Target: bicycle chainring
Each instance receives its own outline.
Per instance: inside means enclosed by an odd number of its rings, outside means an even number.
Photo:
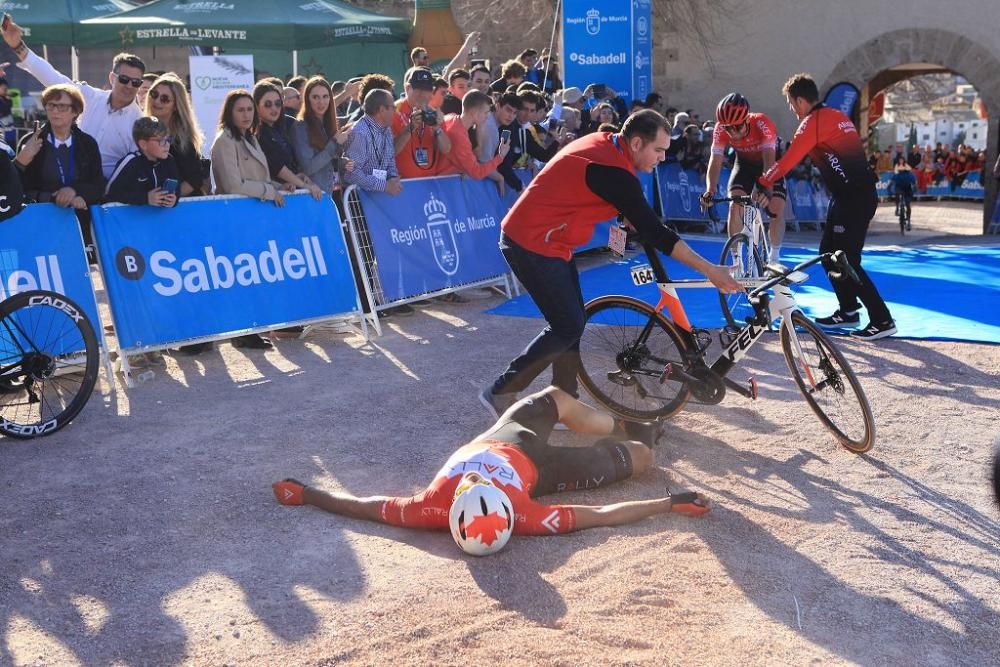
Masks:
[[[701,403],[714,405],[720,403],[726,395],[726,387],[723,378],[709,368],[702,366],[689,370],[690,374],[696,377],[699,381],[689,383],[689,388],[694,399]]]

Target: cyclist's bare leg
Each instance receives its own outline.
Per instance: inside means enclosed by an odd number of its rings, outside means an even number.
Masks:
[[[585,404],[566,392],[556,387],[549,387],[537,395],[549,395],[555,400],[559,416],[559,420],[574,432],[605,436],[613,434],[616,429],[615,419],[609,414],[597,410]],[[653,465],[654,458],[652,450],[642,442],[623,439],[622,443],[628,448],[632,462],[633,475],[639,475]]]
[[[727,236],[730,237],[743,231],[743,212],[744,206],[731,201],[729,209],[729,215],[727,229]],[[747,195],[741,188],[734,188],[730,190],[730,197],[741,196]]]
[[[784,211],[785,201],[782,197],[771,197],[768,207],[768,211],[774,216],[770,219],[768,231],[771,249],[771,256],[768,258],[762,258],[768,263],[780,261],[780,251],[785,231]]]

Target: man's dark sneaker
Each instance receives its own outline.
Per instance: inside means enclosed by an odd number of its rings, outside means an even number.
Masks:
[[[479,400],[491,413],[494,419],[498,420],[500,416],[504,413],[517,401],[517,397],[516,393],[497,394],[493,392],[493,387],[489,386],[481,391],[479,395]]]
[[[876,340],[893,335],[897,332],[897,328],[893,320],[879,324],[871,323],[863,329],[856,331],[850,333],[852,337],[864,340]]]
[[[858,311],[842,311],[838,309],[830,317],[818,318],[815,320],[816,324],[825,329],[837,329],[847,327],[857,326],[860,322]]]

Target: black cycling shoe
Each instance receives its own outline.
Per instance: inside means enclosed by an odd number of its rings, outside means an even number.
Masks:
[[[663,431],[661,422],[638,422],[621,419],[616,422],[615,433],[626,437],[627,439],[641,442],[649,447],[655,446],[659,440]]]

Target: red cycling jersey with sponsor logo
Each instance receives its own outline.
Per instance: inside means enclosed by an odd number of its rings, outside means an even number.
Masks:
[[[761,165],[763,164],[763,151],[768,150],[776,150],[777,140],[777,132],[774,124],[764,113],[748,113],[747,121],[748,129],[746,135],[741,138],[734,138],[723,128],[722,124],[717,123],[713,132],[712,153],[724,156],[726,148],[731,146],[736,152],[739,159]]]
[[[504,491],[510,499],[515,516],[513,533],[524,535],[540,535],[566,533],[575,530],[576,512],[569,506],[540,504],[530,496],[537,483],[538,474],[536,466],[519,447],[498,441],[481,441],[461,447],[445,464],[432,482],[423,492],[408,498],[399,497],[386,500],[381,509],[381,520],[391,525],[440,530],[448,530],[448,514],[454,498],[455,490],[466,472],[475,472],[491,480],[493,484]]]
[[[858,195],[868,195],[874,190],[876,179],[869,165],[857,130],[850,118],[838,110],[817,104],[803,120],[797,130],[784,156],[760,178],[761,185],[769,187],[808,155],[820,171],[826,186],[833,196]]]

